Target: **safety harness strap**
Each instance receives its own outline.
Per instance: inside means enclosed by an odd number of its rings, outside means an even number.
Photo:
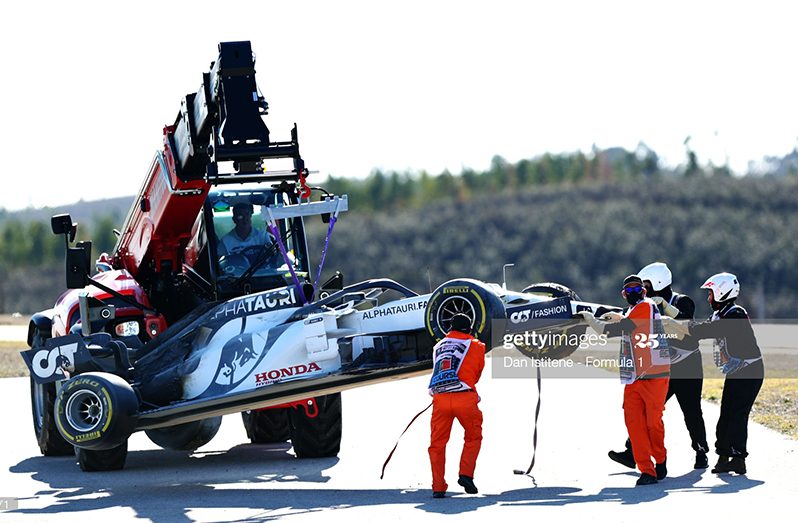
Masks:
[[[397,439],[396,444],[390,452],[382,467],[380,479],[383,479],[386,468],[394,453],[398,446],[399,441],[401,438],[407,431],[420,415],[427,411],[432,405],[432,401],[430,404],[412,418],[412,419],[404,430]]]

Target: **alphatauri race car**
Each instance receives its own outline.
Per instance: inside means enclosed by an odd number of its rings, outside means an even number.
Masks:
[[[544,325],[554,332],[583,332],[585,328],[573,315],[584,309],[601,315],[608,307],[581,301],[573,291],[553,283],[534,284],[519,292],[471,279],[454,279],[422,295],[390,279],[373,279],[344,287],[341,273],[319,284],[327,244],[314,280],[310,266],[303,220],[320,217],[329,224],[327,243],[337,218],[348,208],[348,199],[308,186],[295,125],[289,141],[272,142],[262,118],[267,107],[254,82],[254,59],[248,42],[232,42],[219,45],[219,56],[197,92],[185,96],[175,124],[164,128],[164,149],[159,151],[122,227],[114,253],[99,256],[96,275],[90,277],[91,242],[74,242],[76,226],[67,214],[52,218],[53,231],[65,237],[68,289],[52,308],[32,316],[28,339],[31,348],[22,354],[30,370],[33,425],[43,455],[75,454],[83,471],[120,469],[124,466],[129,435],[142,429],[153,442],[165,448],[191,450],[206,444],[217,432],[223,415],[241,412],[250,440],[256,444],[290,440],[299,459],[337,455],[342,433],[341,390],[430,372],[433,345],[447,333],[452,315],[462,313],[470,317],[475,334],[491,348],[505,335]],[[566,343],[526,348],[532,357],[562,358],[575,349]],[[293,160],[290,169],[266,168],[273,159]],[[228,240],[232,234],[259,240],[241,246]],[[312,192],[324,193],[314,202]]]

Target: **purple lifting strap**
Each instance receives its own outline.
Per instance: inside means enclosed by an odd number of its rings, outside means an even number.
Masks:
[[[321,257],[320,263],[318,269],[317,275],[313,285],[314,293],[316,292],[327,252],[329,243],[335,222],[337,221],[337,217],[334,214],[330,216],[330,222],[326,238]]]
[[[303,305],[308,304],[298,278],[295,271],[292,263],[288,256],[281,236],[279,230],[276,226],[277,225],[270,222],[268,226],[269,230],[275,238],[279,249],[282,255],[284,260],[288,267],[301,301]]]

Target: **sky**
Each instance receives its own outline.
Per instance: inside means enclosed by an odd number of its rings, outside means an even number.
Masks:
[[[784,156],[798,146],[798,77],[794,27],[798,5],[779,1],[738,2],[512,1],[468,1],[404,0],[400,2],[308,1],[205,1],[71,2],[30,0],[6,5],[0,25],[2,122],[0,136],[4,168],[0,206],[9,210],[136,194],[161,143],[163,126],[174,123],[183,95],[197,90],[221,41],[250,40],[255,53],[258,84],[271,109],[266,121],[275,140],[287,140],[292,123],[298,123],[301,152],[318,183],[328,176],[364,177],[374,169],[437,172],[487,168],[495,154],[512,162],[541,155],[620,146],[633,151],[642,141],[658,153],[666,167],[684,163],[686,136],[702,163],[727,164],[740,174],[765,156]]]

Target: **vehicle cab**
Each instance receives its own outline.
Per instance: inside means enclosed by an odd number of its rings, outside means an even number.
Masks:
[[[336,199],[319,202],[299,202],[293,184],[283,184],[269,186],[262,184],[240,184],[216,187],[210,190],[202,210],[193,227],[192,239],[186,247],[184,269],[186,278],[214,300],[222,300],[266,290],[295,285],[294,278],[301,283],[311,280],[310,269],[303,217],[333,210],[337,204],[340,210],[346,210],[346,199]]]

